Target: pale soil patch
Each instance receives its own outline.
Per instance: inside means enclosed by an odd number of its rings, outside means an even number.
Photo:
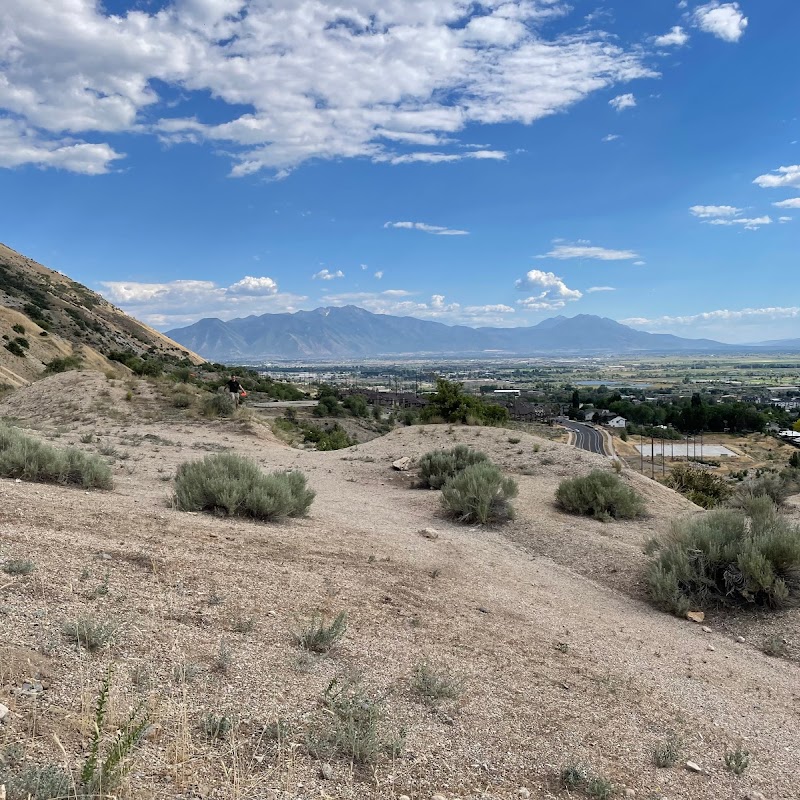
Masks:
[[[140,753],[126,791],[134,798],[266,798],[268,789],[281,789],[281,798],[429,798],[437,790],[449,798],[511,798],[525,785],[534,797],[562,797],[555,778],[562,763],[579,760],[644,798],[661,793],[671,800],[741,798],[756,788],[772,800],[800,797],[797,729],[800,680],[796,662],[765,657],[750,641],[774,624],[739,616],[722,623],[711,615],[712,634],[654,610],[641,599],[642,545],[682,513],[700,513],[687,500],[633,472],[622,476],[646,497],[649,516],[642,521],[604,524],[562,514],[552,504],[558,480],[610,464],[607,459],[529,436],[498,429],[437,426],[405,428],[345,451],[318,453],[290,449],[255,422],[248,436],[241,420],[199,421],[169,409],[167,422],[159,396],[138,383],[131,403],[124,384],[111,386],[106,408],[95,406],[97,394],[109,384],[103,376],[65,374],[3,399],[0,410],[82,449],[114,448],[115,490],[92,492],[0,480],[0,561],[24,557],[37,565],[29,578],[0,577],[0,644],[15,647],[14,661],[46,673],[46,691],[38,701],[17,696],[21,667],[1,671],[0,701],[11,708],[11,722],[0,729],[0,744],[23,743],[30,763],[61,763],[55,733],[72,759],[85,748],[92,697],[107,663],[116,662],[115,714],[146,697],[159,727]],[[301,469],[318,495],[308,518],[269,526],[177,511],[170,508],[171,477],[179,463],[225,449],[250,456],[267,469]],[[411,489],[412,475],[391,470],[391,461],[462,441],[481,449],[519,480],[518,519],[503,530],[458,526],[441,516],[438,492]],[[318,700],[331,678],[358,673],[369,691],[386,697],[386,732],[406,731],[406,747],[399,758],[362,773],[334,759],[334,779],[325,782],[305,747],[306,734],[325,720]],[[325,659],[301,659],[292,634],[314,610],[332,614],[347,610],[351,624],[342,644]],[[408,686],[414,667],[426,659],[463,681],[463,695],[436,712],[417,700]],[[61,634],[63,623],[88,614],[121,624],[115,645],[94,655],[78,652]],[[704,776],[653,767],[652,752],[671,730],[685,739],[685,754],[708,771]],[[242,720],[232,741],[208,742],[199,727],[208,712],[227,713]],[[753,753],[752,765],[741,779],[724,770],[723,753],[741,743]],[[289,722],[289,740],[277,745],[260,737],[262,726],[279,717]],[[798,638],[798,613],[790,611],[776,623]],[[231,657],[228,673],[215,671],[223,639]],[[437,541],[418,535],[424,526],[439,529]],[[748,644],[734,642],[745,627]],[[100,440],[80,442],[89,430]]]

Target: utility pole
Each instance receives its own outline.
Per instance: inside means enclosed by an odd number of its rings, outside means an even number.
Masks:
[[[654,437],[651,433],[651,478],[654,479],[655,470],[654,451]]]

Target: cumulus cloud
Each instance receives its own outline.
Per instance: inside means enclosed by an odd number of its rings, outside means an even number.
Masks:
[[[120,155],[102,138],[123,133],[149,134],[182,146],[206,143],[233,160],[232,174],[240,177],[268,169],[282,177],[307,160],[357,157],[396,163],[505,158],[505,153],[487,148],[467,153],[458,151],[458,134],[471,125],[516,122],[526,124],[566,110],[593,93],[656,75],[640,45],[624,46],[593,25],[551,33],[542,23],[569,10],[565,0],[507,0],[473,4],[458,0],[361,0],[345,5],[318,0],[159,0],[113,14],[93,0],[4,0],[0,6],[0,110],[5,111],[1,165],[28,163],[93,174],[104,172]],[[211,96],[217,105],[213,117],[204,115],[201,99]]]
[[[312,279],[328,281],[344,278],[345,276],[342,270],[337,270],[333,272],[325,268],[312,275]]]
[[[374,273],[374,277],[379,280],[383,278],[385,272],[381,271],[377,271]]]
[[[694,12],[693,18],[695,23],[700,29],[725,41],[733,43],[738,41],[744,33],[748,25],[748,18],[742,13],[738,2],[731,2],[725,3],[715,0],[697,8]]]
[[[773,203],[774,206],[779,208],[786,209],[800,209],[800,197],[796,198],[792,198],[777,202]]]
[[[681,26],[673,26],[669,32],[663,35],[655,37],[654,44],[659,47],[680,47],[686,44],[689,38],[688,34],[684,30]]]
[[[612,142],[620,138],[620,135],[616,134],[608,134],[602,138],[603,143],[604,142]]]
[[[721,205],[717,206],[711,205],[696,205],[689,208],[690,213],[697,217],[702,218],[727,217],[738,216],[743,210],[732,206]]]
[[[788,216],[783,216],[779,217],[779,222],[780,224],[784,224],[792,221],[793,218]]]
[[[627,93],[615,97],[610,100],[609,103],[616,111],[620,112],[628,108],[634,107],[637,105],[636,100],[633,94]]]
[[[800,165],[792,165],[790,166],[782,166],[772,172],[757,177],[754,181],[755,184],[763,188],[781,188],[785,187],[800,188]]]
[[[383,227],[399,229],[416,230],[435,235],[454,236],[460,236],[469,234],[467,230],[452,229],[442,226],[432,225],[420,222],[399,221],[397,222],[386,222]]]
[[[399,316],[411,316],[423,319],[429,319],[451,324],[486,325],[509,325],[509,316],[516,313],[513,307],[503,304],[472,305],[464,306],[457,302],[448,302],[444,294],[433,294],[429,300],[412,299],[416,293],[406,290],[394,289],[380,292],[354,292],[329,295],[324,298],[325,303],[331,305],[342,305],[354,303],[374,313],[387,314]]]
[[[215,317],[226,319],[253,314],[297,310],[307,298],[279,292],[277,283],[270,277],[246,276],[240,280],[228,286],[221,286],[213,281],[199,280],[178,280],[161,283],[153,283],[130,281],[105,281],[100,283],[100,292],[107,299],[127,312],[149,324],[161,328],[169,328],[191,323],[202,317]]]
[[[591,245],[587,243],[579,242],[574,244],[558,244],[546,254],[535,256],[539,259],[552,258],[561,260],[574,259],[593,259],[605,261],[631,260],[639,258],[635,251],[609,249]]]
[[[753,342],[762,339],[796,336],[796,320],[800,319],[800,307],[761,307],[763,308],[722,309],[681,316],[662,316],[653,318],[635,317],[621,320],[622,323],[635,327],[659,331],[667,330],[686,335],[686,329],[693,329],[693,334],[718,336],[727,341]]]
[[[634,261],[633,264],[635,266],[645,266],[646,264],[647,263],[643,260],[636,260],[638,261]]]
[[[530,270],[523,279],[516,281],[515,285],[518,290],[522,291],[541,290],[517,303],[527,310],[555,310],[564,307],[569,302],[578,300],[584,295],[578,290],[569,288],[562,278],[553,273],[539,270]]]
[[[605,292],[616,291],[616,287],[602,286],[595,286],[587,289],[586,292],[589,293]]]
[[[28,164],[41,168],[56,168],[86,175],[99,175],[109,172],[112,162],[125,157],[106,143],[95,144],[69,137],[56,136],[48,138],[30,126],[18,120],[0,118],[0,168],[13,168]],[[3,77],[0,73],[0,97],[2,96]],[[0,43],[0,61],[2,58],[2,47]]]

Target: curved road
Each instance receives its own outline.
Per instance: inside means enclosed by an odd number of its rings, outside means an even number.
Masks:
[[[587,425],[571,421],[567,421],[560,423],[567,429],[574,432],[575,436],[575,446],[582,449],[602,455],[607,455],[604,443],[604,437],[602,433],[596,429]]]

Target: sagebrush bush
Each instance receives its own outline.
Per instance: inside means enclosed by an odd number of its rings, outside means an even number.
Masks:
[[[192,404],[192,398],[189,394],[183,393],[178,393],[172,396],[172,407],[180,409],[189,408]]]
[[[232,454],[222,453],[207,456],[200,461],[186,462],[178,467],[175,480],[175,501],[178,508],[184,511],[207,511],[264,520],[273,520],[306,515],[316,493],[306,487],[306,477],[301,472],[277,472],[266,474],[251,460]]]
[[[518,488],[516,483],[512,478],[503,476],[498,467],[488,462],[480,462],[467,467],[448,480],[442,488],[442,503],[446,510],[461,522],[486,524],[493,522],[502,522],[514,518],[514,510],[509,501],[517,496]]]
[[[102,459],[71,447],[59,449],[39,441],[10,426],[0,424],[0,476],[39,482],[79,485],[84,488],[110,489],[113,483],[110,469]]]
[[[229,393],[214,393],[205,398],[202,405],[202,412],[205,416],[212,417],[233,417],[235,410],[235,405]]]
[[[440,489],[447,481],[463,470],[472,465],[488,461],[487,455],[480,451],[473,450],[466,445],[460,444],[451,449],[431,451],[421,457],[419,463],[419,488],[425,488]]]
[[[326,653],[338,643],[344,635],[347,629],[347,612],[340,612],[328,625],[320,614],[314,615],[306,626],[295,634],[295,642],[304,650],[317,653]]]
[[[790,474],[767,473],[747,481],[739,486],[738,490],[730,500],[729,506],[743,508],[752,499],[756,497],[765,496],[779,506],[783,504],[789,496],[797,492],[799,487],[797,478]]]
[[[784,608],[800,603],[800,530],[779,514],[774,504],[767,498],[755,498],[747,509],[716,509],[705,514],[676,522],[649,569],[647,579],[649,593],[654,603],[664,610],[682,616],[691,608],[702,608],[716,605]]]
[[[644,514],[644,505],[642,499],[615,474],[599,470],[594,470],[586,476],[562,481],[556,491],[556,501],[559,507],[571,513],[592,516],[600,521],[612,518],[623,519],[631,519]]]
[[[679,464],[674,466],[664,481],[665,485],[684,495],[691,501],[704,508],[711,508],[723,502],[730,495],[730,489],[723,479],[709,471],[692,467],[687,464]]]

